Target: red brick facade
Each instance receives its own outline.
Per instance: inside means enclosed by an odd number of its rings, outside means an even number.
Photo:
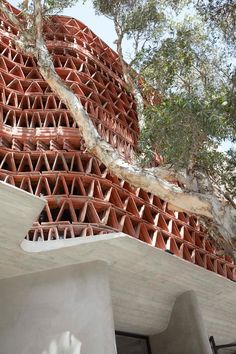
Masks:
[[[181,212],[170,211],[166,202],[140,189],[135,189],[126,183],[111,175],[105,166],[85,151],[82,140],[69,111],[50,89],[39,73],[34,59],[19,52],[11,39],[17,31],[1,16],[0,58],[0,89],[2,98],[0,104],[0,179],[37,195],[42,195],[47,199],[48,204],[38,220],[29,232],[27,238],[32,241],[89,236],[121,231],[153,246],[170,251],[177,256],[233,280],[235,266],[228,256],[219,256],[216,249],[201,231],[196,218]],[[52,53],[56,70],[80,98],[100,134],[129,159],[135,149],[139,132],[134,98],[127,90],[123,81],[121,67],[117,54],[113,51],[81,22],[64,16],[54,16],[45,28],[48,49]]]

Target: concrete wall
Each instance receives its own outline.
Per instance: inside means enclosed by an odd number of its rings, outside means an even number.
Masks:
[[[0,354],[116,354],[113,318],[107,267],[104,262],[92,262],[84,264],[24,276],[1,280],[0,285]]]
[[[212,352],[209,342],[206,330],[198,304],[196,296],[193,291],[187,291],[176,299],[167,329],[161,333],[150,337],[150,343],[153,354],[211,354]]]

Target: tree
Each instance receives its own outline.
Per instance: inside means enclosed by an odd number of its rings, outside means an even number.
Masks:
[[[115,1],[111,4],[104,0],[95,0],[94,5],[96,10],[114,21],[118,40],[117,50],[123,63],[124,69],[134,93],[143,91],[136,100],[139,104],[141,95],[144,99],[151,87],[156,89],[162,101],[157,104],[151,104],[143,101],[139,106],[139,116],[142,120],[141,129],[140,150],[139,162],[144,166],[152,159],[156,152],[161,153],[164,159],[159,171],[167,167],[169,173],[172,173],[172,178],[181,181],[186,190],[218,195],[222,195],[235,208],[234,198],[235,168],[235,154],[232,150],[226,154],[217,150],[224,139],[235,140],[235,95],[234,68],[231,62],[231,54],[234,49],[232,37],[226,34],[224,23],[219,13],[213,24],[213,15],[216,11],[216,4],[223,11],[218,2],[214,4],[200,1],[141,1],[133,3],[129,1]],[[126,37],[132,41],[134,49],[132,62],[128,65],[124,62],[122,48],[122,40]],[[227,19],[231,24],[231,36],[235,28],[230,2],[225,1],[224,6],[231,11]],[[219,235],[211,222],[205,220],[209,230],[213,230],[212,236],[218,239]],[[141,87],[136,84],[140,77],[144,80]],[[213,27],[218,31],[208,32]],[[202,20],[209,20],[205,24]]]
[[[224,159],[224,171],[234,173],[234,163],[235,155],[232,151],[225,159],[223,154],[217,151],[217,145],[225,138],[235,139],[235,124],[232,111],[232,104],[225,100],[229,96],[233,102],[235,87],[227,60],[222,66],[223,55],[216,60],[209,37],[201,29],[200,21],[193,26],[191,22],[181,24],[179,19],[187,10],[186,6],[192,2],[182,0],[176,1],[168,0],[132,0],[94,1],[95,8],[113,20],[117,34],[117,48],[122,65],[127,88],[133,92],[137,102],[141,128],[140,155],[136,161],[128,162],[110,145],[99,135],[88,114],[84,109],[79,98],[56,73],[51,56],[44,40],[43,26],[51,14],[67,6],[73,5],[74,1],[44,0],[34,0],[30,3],[23,1],[21,15],[17,16],[9,10],[8,4],[0,0],[0,10],[14,26],[18,28],[18,33],[13,39],[21,51],[35,57],[40,73],[51,88],[66,105],[77,124],[84,139],[87,150],[109,168],[112,173],[135,187],[139,187],[158,196],[169,203],[169,208],[180,210],[200,216],[213,231],[213,234],[226,239],[228,250],[232,245],[235,234],[236,212],[233,193],[232,181],[227,180],[225,173],[217,174],[217,166],[219,159]],[[122,43],[125,36],[131,40],[134,46],[133,58],[130,64],[125,63],[122,47]],[[153,156],[153,151],[163,154],[163,161],[159,166],[152,168],[145,167]],[[186,134],[185,144],[182,144],[181,130]]]
[[[205,20],[209,21],[209,25],[214,28],[218,27],[223,34],[226,40],[230,42],[234,45],[236,37],[236,30],[235,32],[236,24],[236,5],[234,0],[197,0],[197,8],[200,13],[204,16]]]

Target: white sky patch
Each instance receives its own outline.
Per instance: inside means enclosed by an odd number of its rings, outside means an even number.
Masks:
[[[236,144],[233,144],[230,140],[226,140],[219,146],[218,150],[221,152],[225,152],[232,148],[236,149]]]

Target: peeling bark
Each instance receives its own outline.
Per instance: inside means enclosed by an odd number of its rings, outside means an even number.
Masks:
[[[41,0],[34,0],[34,26],[35,30],[32,35],[30,42],[35,44],[34,48],[28,46],[23,32],[21,35],[21,42],[17,38],[16,42],[23,51],[27,54],[32,54],[36,57],[39,71],[50,87],[65,104],[70,111],[83,137],[87,149],[90,153],[98,158],[113,174],[129,183],[135,187],[141,188],[156,195],[169,203],[173,209],[183,211],[205,217],[212,221],[217,229],[230,246],[233,240],[236,236],[236,209],[228,203],[219,199],[214,193],[201,193],[197,191],[196,183],[188,177],[185,170],[177,173],[167,167],[147,168],[141,168],[134,164],[127,163],[124,159],[113,147],[100,137],[88,114],[84,109],[79,99],[59,76],[56,72],[50,55],[43,38],[43,21],[41,4]],[[0,1],[0,9],[8,18],[12,22],[16,25],[15,18],[13,22],[11,15],[4,4],[4,7]],[[179,180],[185,187],[181,188],[172,183],[173,180]]]

